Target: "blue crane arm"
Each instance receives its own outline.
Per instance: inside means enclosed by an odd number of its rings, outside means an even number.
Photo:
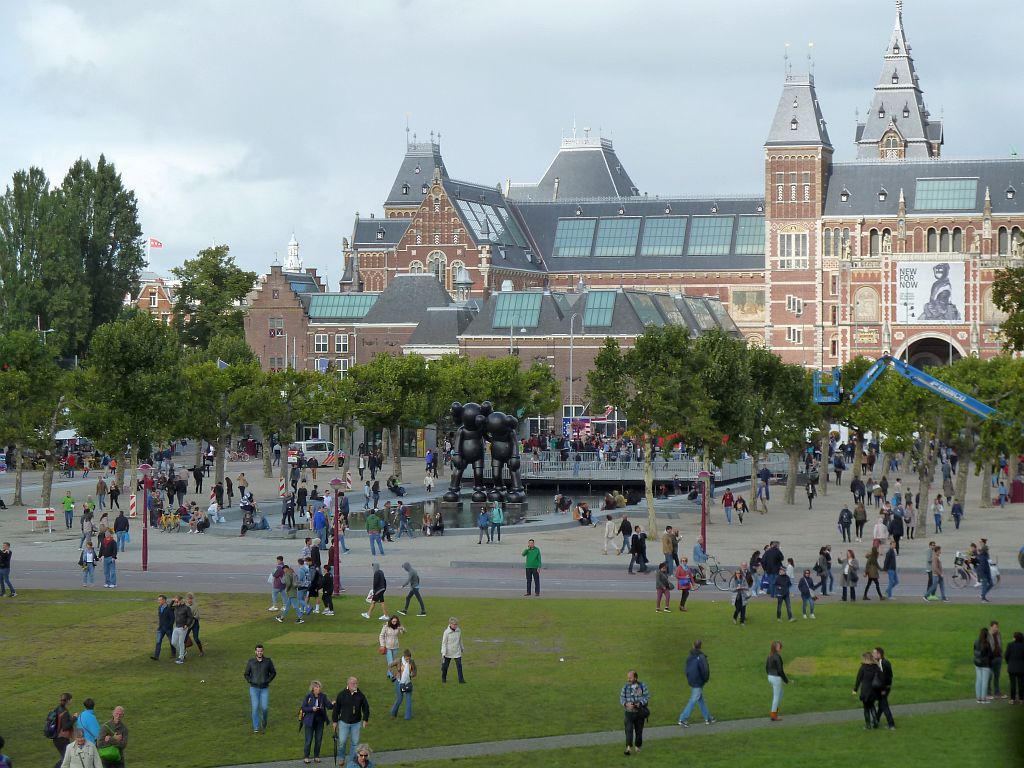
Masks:
[[[855,385],[851,399],[851,404],[856,403],[890,365],[895,372],[907,379],[914,385],[934,392],[948,401],[981,418],[988,419],[995,413],[995,409],[899,359],[886,355],[876,360]]]

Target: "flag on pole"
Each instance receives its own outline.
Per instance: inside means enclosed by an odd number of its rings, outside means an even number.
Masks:
[[[225,369],[231,366],[226,362],[218,358],[217,361],[217,365],[218,369]]]
[[[163,248],[163,243],[159,240],[150,236],[149,241],[149,248]]]

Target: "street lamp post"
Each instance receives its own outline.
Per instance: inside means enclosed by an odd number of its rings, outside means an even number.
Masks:
[[[581,313],[573,313],[570,318],[569,355],[569,390],[570,422],[570,432],[575,415],[574,384],[574,322],[578,317],[581,322],[581,333],[583,333],[583,321]]]
[[[514,355],[514,327],[522,321],[518,315],[510,324],[509,333],[509,354],[510,356]],[[526,333],[527,328],[522,327],[519,333]]]
[[[141,563],[143,572],[148,571],[148,532],[150,524],[149,515],[149,490],[147,486],[146,480],[153,468],[150,464],[144,463],[136,467],[143,473],[142,512],[142,525],[143,523],[142,536]]]
[[[336,477],[329,482],[333,492],[334,511],[333,528],[333,535],[331,551],[331,560],[333,575],[334,594],[339,594],[340,590],[340,489],[344,483],[340,478]]]

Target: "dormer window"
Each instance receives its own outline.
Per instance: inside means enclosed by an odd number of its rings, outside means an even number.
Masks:
[[[414,173],[417,174],[417,175],[421,173],[421,168],[420,164],[415,165]]]
[[[618,215],[620,215],[620,216],[625,214],[625,210],[623,206],[619,205],[621,206],[618,209]]]
[[[378,241],[383,240],[385,235],[385,231],[383,227],[379,226],[376,232],[376,237]]]
[[[576,216],[581,216],[583,212],[581,207],[577,206],[575,213]]]
[[[403,195],[408,195],[410,190],[410,186],[406,183],[404,184],[403,184],[401,189]]]
[[[878,192],[878,200],[883,203],[887,197],[887,190],[883,187],[881,187]]]
[[[796,117],[794,116],[791,121],[790,125],[790,129],[795,132],[798,128],[798,121]]]
[[[792,105],[793,109],[796,109],[798,106],[798,101],[796,97],[795,96]]]
[[[849,201],[850,193],[845,187],[841,190],[840,197],[841,202],[845,203]]]
[[[878,112],[878,118],[883,119],[884,119],[885,116],[885,112],[884,105],[880,105]]]
[[[892,74],[891,80],[892,84],[898,84],[899,80],[898,74],[894,71]]]
[[[428,183],[424,182],[421,187],[421,193],[425,195],[429,192],[429,188]]]
[[[1006,190],[1005,194],[1007,200],[1014,200],[1016,192],[1015,188],[1011,185]]]
[[[717,214],[718,212],[718,208],[717,203],[714,203],[711,208],[711,213],[713,214]]]
[[[671,214],[672,210],[670,204],[666,204],[664,211],[665,214],[667,215]]]
[[[892,51],[894,55],[899,55],[900,51],[900,47],[898,43],[894,43]]]
[[[903,116],[904,118],[908,118],[910,117],[910,113],[909,106],[905,105],[903,109]]]

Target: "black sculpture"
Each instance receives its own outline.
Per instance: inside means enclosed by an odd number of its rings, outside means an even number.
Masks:
[[[490,402],[484,400],[483,404],[452,402],[451,413],[454,422],[460,425],[457,430],[453,450],[451,483],[442,500],[449,502],[459,502],[464,469],[468,466],[472,467],[474,484],[472,501],[479,502],[489,500],[521,503],[525,496],[519,472],[521,463],[518,447],[517,431],[518,421],[515,417],[494,410]],[[485,492],[483,475],[485,448],[485,442],[490,442],[493,485],[489,493]],[[507,466],[509,474],[509,481],[507,489],[503,473]]]
[[[499,412],[492,412],[486,417],[486,438],[491,445],[491,460],[493,487],[487,498],[493,501],[505,501],[511,503],[520,503],[524,500],[525,492],[521,485],[520,471],[521,462],[519,452],[517,431],[518,421],[515,417]],[[508,484],[506,489],[504,474],[506,466],[509,473]]]

